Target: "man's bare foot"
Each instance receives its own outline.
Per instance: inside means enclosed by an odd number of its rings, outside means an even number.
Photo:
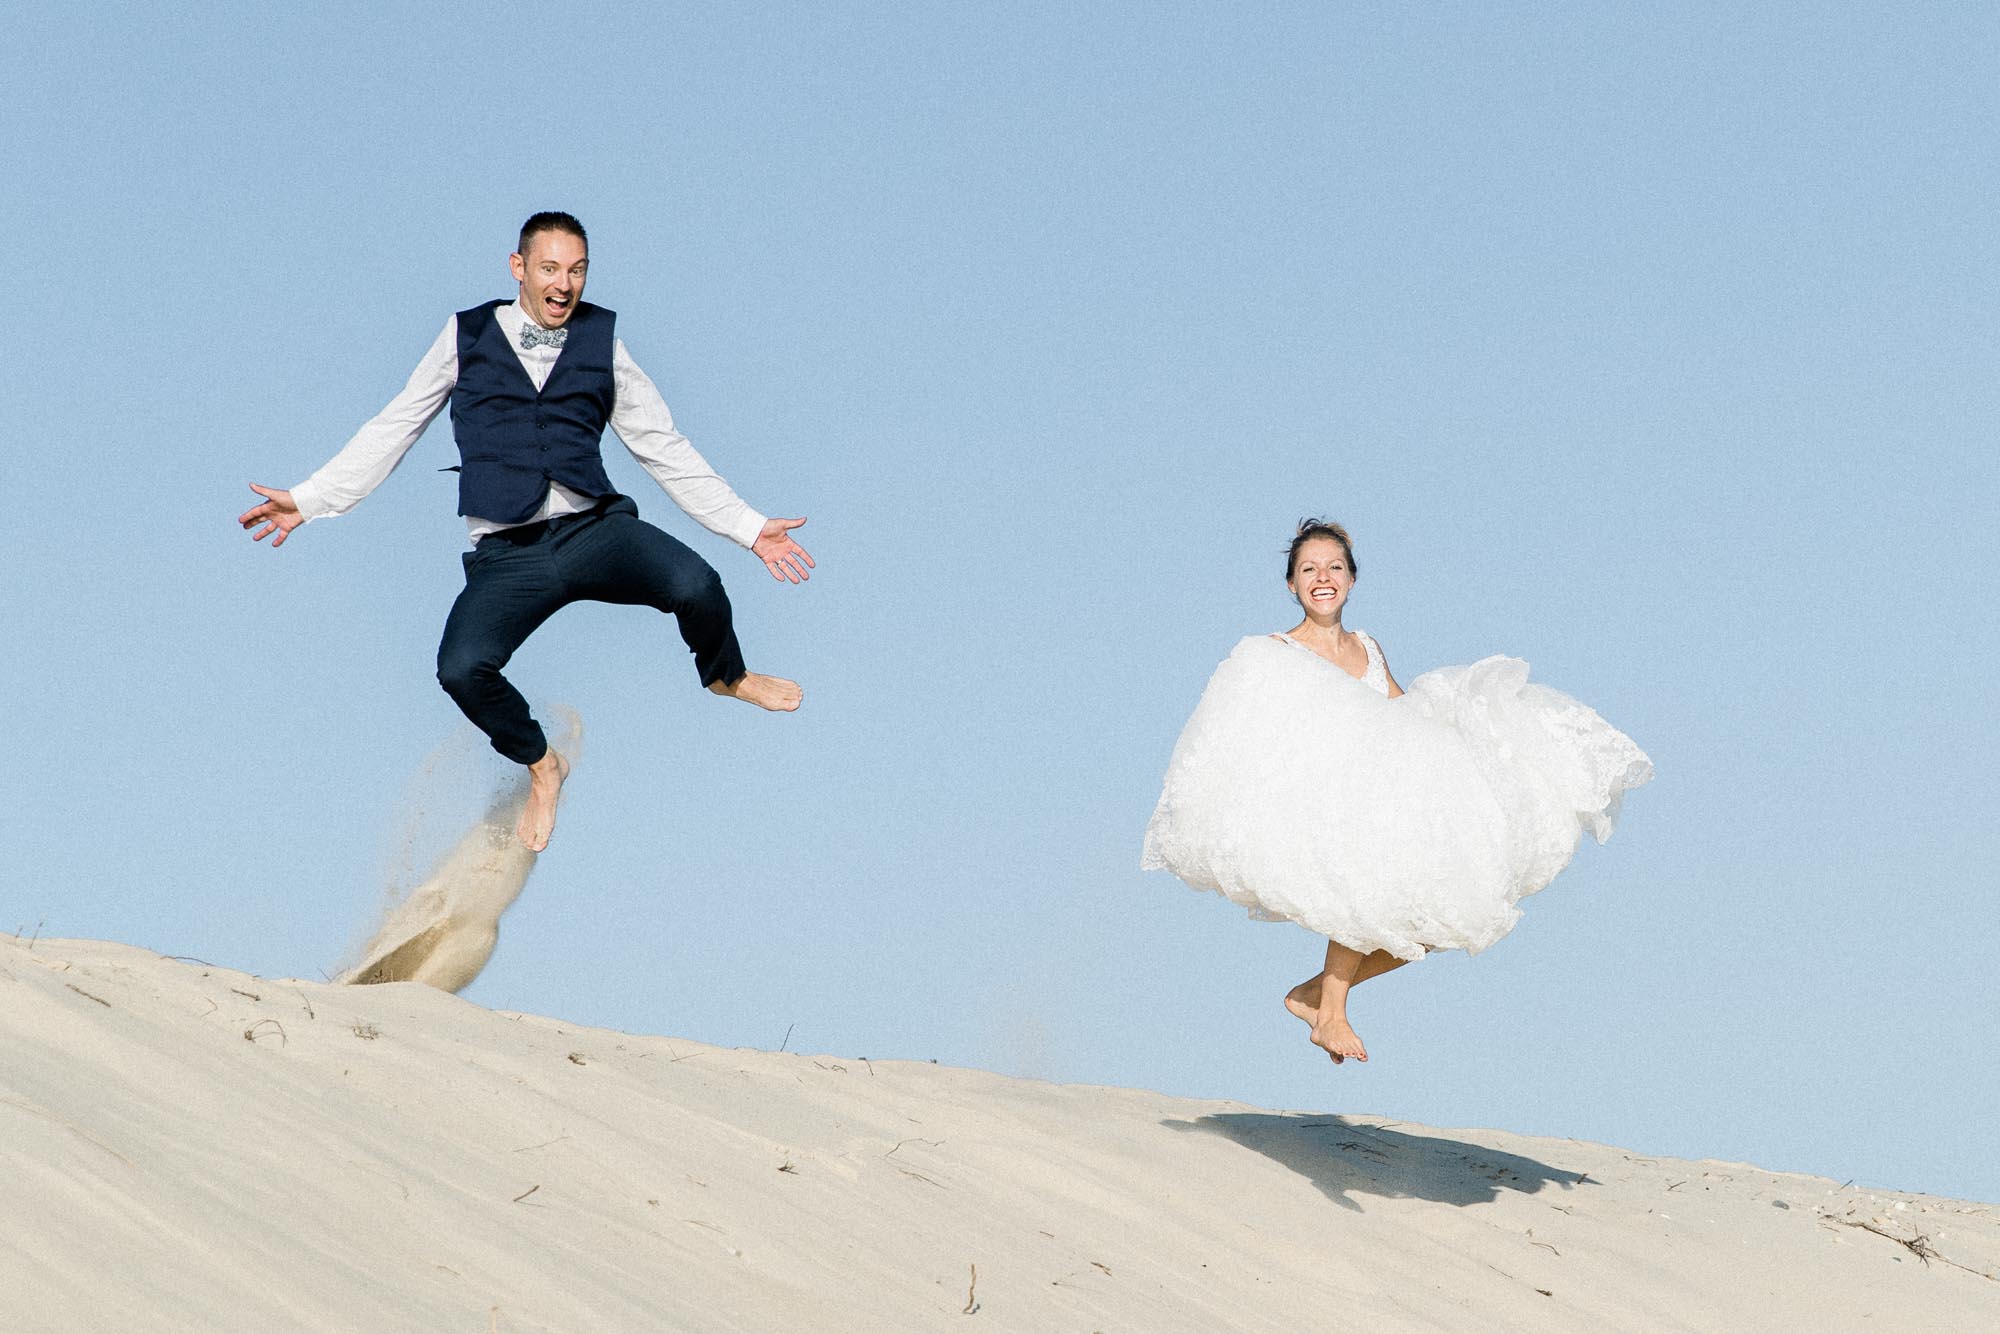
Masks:
[[[1365,1063],[1368,1059],[1367,1052],[1358,1035],[1344,1018],[1331,1017],[1315,1024],[1311,1036],[1312,1043],[1326,1050],[1335,1063],[1342,1063],[1349,1056]]]
[[[549,747],[542,759],[529,766],[530,790],[517,827],[517,834],[522,844],[531,851],[538,853],[546,848],[553,831],[561,788],[569,773],[569,764],[555,748]]]
[[[1288,1011],[1311,1027],[1316,1024],[1321,996],[1321,975],[1316,975],[1291,989],[1284,998],[1284,1004]]]
[[[712,682],[708,687],[712,692],[746,701],[770,711],[794,711],[800,707],[803,695],[801,687],[795,682],[782,678],[751,672],[732,683]]]

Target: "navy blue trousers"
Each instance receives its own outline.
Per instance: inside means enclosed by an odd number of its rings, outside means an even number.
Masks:
[[[649,606],[676,617],[681,636],[694,656],[701,685],[739,680],[746,670],[732,622],[731,608],[717,572],[686,545],[640,519],[630,497],[606,496],[593,511],[489,534],[463,557],[467,582],[450,611],[438,652],[437,673],[441,685],[502,756],[526,766],[544,757],[547,738],[520,693],[501,673],[517,648],[558,609],[578,600]]]

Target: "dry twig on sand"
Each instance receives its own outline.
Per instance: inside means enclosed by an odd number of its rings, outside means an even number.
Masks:
[[[135,1166],[131,1159],[90,1135],[77,1126],[44,1108],[20,1099],[12,1098],[0,1098],[0,1104],[14,1107],[52,1122],[68,1130],[80,1138],[123,1162],[129,1167]]]
[[[281,1047],[288,1045],[288,1037],[282,1025],[278,1020],[271,1018],[266,1018],[258,1021],[244,1030],[243,1036],[245,1040],[254,1044],[259,1041],[259,1032],[264,1026],[269,1025],[275,1028],[281,1040]]]
[[[907,1143],[916,1142],[935,1148],[940,1147],[946,1142],[942,1140],[930,1140],[919,1137],[907,1137],[898,1141],[892,1148],[880,1156],[885,1158],[893,1155]]]
[[[1959,1263],[1937,1251],[1926,1234],[1917,1233],[1906,1239],[1870,1221],[1834,1218],[1822,1213],[1822,1219],[1846,1227],[1858,1229],[1894,1242],[1908,1250],[1928,1267],[1933,1260],[1992,1281],[2000,1281],[1994,1274]]]

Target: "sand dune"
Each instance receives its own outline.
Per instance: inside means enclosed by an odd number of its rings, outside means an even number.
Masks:
[[[0,942],[0,1124],[8,1173],[0,1208],[0,1328],[24,1331],[868,1331],[941,1330],[1167,1334],[1318,1329],[1610,1331],[1992,1331],[2000,1322],[2000,1209],[1728,1164],[1652,1158],[1601,1145],[1178,1099],[1146,1092],[1038,1083],[914,1062],[729,1050],[494,1013],[418,984],[352,987],[263,979],[115,944]]]

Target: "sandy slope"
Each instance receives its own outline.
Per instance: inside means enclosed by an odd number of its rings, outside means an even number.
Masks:
[[[1993,1331],[1999,1325],[2000,1209],[1921,1196],[1876,1194],[1738,1165],[1650,1159],[1598,1145],[1175,1099],[1145,1092],[1043,1084],[924,1064],[726,1050],[494,1013],[414,983],[353,988],[261,979],[100,942],[0,942],[0,1327],[8,1331],[863,1331],[936,1330],[1161,1334],[1308,1329]]]

